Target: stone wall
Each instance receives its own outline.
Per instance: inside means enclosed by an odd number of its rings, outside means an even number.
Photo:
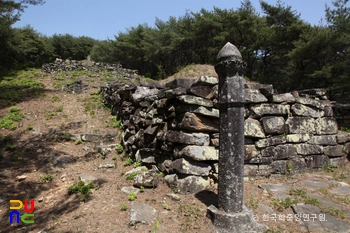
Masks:
[[[83,70],[101,70],[113,72],[117,72],[118,74],[119,75],[128,78],[133,77],[138,75],[138,71],[136,70],[132,70],[124,68],[119,64],[99,63],[91,63],[91,65],[87,66],[86,62],[79,61],[73,60],[64,60],[56,58],[56,60],[52,63],[43,64],[42,67],[42,71],[46,73],[52,73],[58,71],[62,71]]]
[[[216,77],[203,76],[197,79],[177,79],[162,86],[158,84],[147,83],[137,86],[115,83],[111,83],[101,88],[105,103],[112,109],[112,113],[122,120],[124,125],[123,129],[122,140],[126,153],[137,161],[149,166],[156,165],[158,169],[166,174],[165,178],[168,183],[178,189],[179,193],[192,193],[203,189],[217,179],[218,166],[219,128],[218,81]],[[325,90],[321,89],[305,90],[279,94],[269,85],[245,83],[246,98],[245,119],[245,176],[268,176],[272,174],[285,174],[323,167],[331,164],[336,165],[345,163],[350,150],[350,135],[342,132],[338,132],[338,126],[333,114],[331,103],[327,98]]]

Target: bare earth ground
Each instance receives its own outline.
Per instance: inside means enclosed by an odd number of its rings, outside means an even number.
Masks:
[[[20,123],[16,123],[18,127],[14,130],[0,129],[1,137],[11,134],[14,140],[0,144],[3,157],[0,162],[0,232],[136,232],[216,232],[211,222],[206,216],[207,206],[216,202],[216,184],[206,191],[193,195],[178,195],[182,198],[178,202],[165,195],[172,192],[163,179],[157,188],[146,190],[138,194],[134,203],[145,203],[154,207],[157,211],[157,221],[149,225],[143,225],[129,226],[129,213],[132,202],[128,200],[128,195],[120,191],[121,187],[132,186],[133,182],[126,180],[123,174],[134,167],[125,165],[117,152],[112,152],[104,158],[95,153],[93,142],[84,142],[79,144],[73,140],[69,140],[66,135],[73,134],[96,133],[100,134],[115,133],[115,143],[119,143],[119,129],[110,126],[111,118],[110,112],[99,104],[100,100],[96,96],[100,86],[107,83],[112,78],[83,76],[79,77],[83,82],[88,85],[87,90],[80,94],[72,94],[61,90],[61,85],[73,81],[71,76],[44,75],[37,71],[37,79],[44,84],[45,90],[40,96],[26,99],[16,104],[26,116]],[[350,167],[347,163],[346,167],[302,174],[246,180],[244,194],[246,206],[252,207],[259,223],[267,224],[272,232],[304,232],[296,221],[263,221],[262,216],[266,213],[258,205],[262,203],[272,207],[276,214],[294,214],[290,207],[280,210],[278,205],[274,204],[270,193],[263,192],[257,185],[264,183],[286,183],[297,189],[307,190],[301,182],[306,179],[317,179],[321,181],[337,180],[350,183]],[[9,224],[9,199],[26,200],[35,199],[35,224]],[[99,179],[100,183],[99,188],[93,189],[91,195],[85,203],[80,201],[81,195],[68,195],[67,188],[77,183],[81,174],[89,174]],[[308,190],[309,193],[317,193],[328,198],[350,210],[350,196],[334,196],[325,189]],[[99,169],[98,165],[104,162],[116,162],[116,167]],[[0,117],[7,115],[11,107],[2,107],[0,111]],[[62,165],[56,163],[58,158],[69,157],[70,160]],[[52,181],[43,181],[42,178],[48,175],[52,175]],[[22,181],[17,181],[16,176],[26,175],[26,179]],[[350,218],[346,216],[336,216],[350,223]],[[128,207],[126,211],[120,210],[123,205]]]

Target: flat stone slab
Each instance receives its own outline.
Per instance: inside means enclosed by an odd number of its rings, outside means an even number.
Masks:
[[[300,218],[299,224],[302,229],[308,232],[314,232],[327,233],[331,232],[344,233],[350,233],[350,226],[349,224],[330,215],[321,211],[321,209],[315,206],[311,205],[298,204],[298,205],[292,207],[294,211]]]
[[[86,184],[90,183],[94,183],[96,186],[99,182],[98,178],[95,177],[87,174],[81,174],[80,176],[80,180],[84,182]]]
[[[350,193],[350,187],[346,186],[343,186],[335,188],[329,191],[331,192],[331,193],[339,195],[349,195]]]
[[[325,182],[321,181],[305,180],[304,182],[304,186],[308,188],[315,189],[321,189],[328,188],[329,186],[329,184]]]
[[[144,224],[152,224],[155,220],[157,216],[156,212],[157,213],[156,209],[149,205],[145,204],[133,204],[131,205],[130,214],[130,218],[129,225],[133,226],[139,223]]]
[[[306,196],[317,199],[323,206],[327,208],[330,207],[334,207],[336,209],[342,210],[346,212],[348,217],[349,215],[350,217],[350,211],[345,208],[339,204],[336,203],[324,197],[317,194],[306,194]]]
[[[283,193],[277,193],[271,197],[273,198],[271,199],[278,199],[283,201],[288,198],[290,198],[290,200],[293,200],[293,197],[290,195]]]
[[[123,187],[122,186],[121,191],[127,194],[133,193],[137,193],[135,194],[139,193],[140,189],[133,187]]]
[[[292,190],[294,188],[286,184],[272,184],[266,183],[264,184],[259,185],[259,187],[265,190],[269,189],[270,191],[275,192],[283,192],[288,190]]]

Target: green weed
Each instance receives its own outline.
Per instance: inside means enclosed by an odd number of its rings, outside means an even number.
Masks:
[[[45,183],[47,181],[52,181],[53,178],[52,175],[48,174],[44,176],[39,178],[39,182],[41,183]]]
[[[133,180],[136,175],[138,175],[138,172],[133,172],[133,173],[126,175],[126,180]]]
[[[125,166],[129,166],[133,164],[135,162],[131,159],[133,158],[128,157],[126,161],[124,163]]]
[[[120,208],[121,211],[126,211],[128,208],[129,207],[125,204],[123,204]]]
[[[131,201],[133,201],[137,199],[137,194],[133,192],[131,192],[128,196],[128,200]]]
[[[124,149],[122,145],[120,144],[118,144],[116,148],[116,150],[119,154],[123,153]]]
[[[81,201],[85,202],[89,197],[91,193],[91,189],[95,187],[93,183],[86,184],[82,181],[80,180],[76,183],[78,184],[73,185],[68,188],[68,195],[81,193],[82,194]]]

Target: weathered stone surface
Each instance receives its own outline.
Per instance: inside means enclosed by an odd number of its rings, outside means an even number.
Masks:
[[[164,177],[169,186],[177,188],[178,192],[181,194],[192,194],[206,189],[210,184],[208,177],[196,176],[191,175],[189,176],[184,176],[186,175],[179,176],[176,174],[171,174],[173,175],[168,175]]]
[[[350,153],[350,142],[348,143],[347,143],[343,145],[343,149],[344,153],[346,153],[348,156]]]
[[[211,87],[207,86],[192,86],[189,90],[191,93],[197,96],[207,99],[212,99],[214,96],[214,94]]]
[[[180,95],[182,96],[178,96],[178,98],[182,103],[189,104],[198,105],[208,107],[213,107],[213,102],[209,100],[203,98],[190,95]]]
[[[333,232],[344,233],[350,233],[350,225],[347,223],[332,216],[332,215],[325,213],[318,207],[311,205],[297,204],[292,207],[295,213],[301,216],[298,222],[303,231],[307,231],[311,230],[316,232],[325,233]],[[316,219],[311,221],[310,216],[315,216]],[[320,219],[321,213],[324,218]]]
[[[263,157],[273,157],[274,160],[278,160],[282,159],[291,158],[297,156],[296,150],[294,146],[292,145],[279,145],[275,147],[268,147],[262,150],[261,153]]]
[[[271,175],[272,170],[270,165],[259,165],[258,176],[267,176]]]
[[[176,131],[168,131],[168,132],[165,137],[167,141],[174,142],[182,144],[193,145],[204,146],[208,146],[210,141],[210,138],[208,134],[200,133],[187,133]]]
[[[275,94],[271,96],[271,101],[276,103],[280,103],[284,102],[291,103],[295,102],[295,97],[290,93],[284,93],[282,94]]]
[[[313,107],[315,107],[322,110],[324,109],[324,105],[319,101],[314,99],[308,98],[307,98],[300,97],[295,99],[296,102],[301,104]]]
[[[316,133],[315,124],[315,119],[308,117],[289,117],[286,122],[289,128],[289,132],[293,134],[312,134]]]
[[[156,159],[152,150],[146,148],[137,150],[135,156],[135,160],[138,162],[140,162],[148,164],[152,164],[156,163]]]
[[[244,176],[247,177],[254,177],[258,175],[259,167],[258,165],[244,165]]]
[[[337,143],[344,144],[342,143],[350,142],[350,133],[342,131],[338,131],[337,136],[336,134],[337,142]]]
[[[188,112],[178,117],[178,122],[177,127],[181,129],[188,130],[190,130],[198,132],[219,132],[219,125],[215,123],[211,120],[202,116],[193,113]]]
[[[155,170],[151,170],[144,172],[140,173],[134,177],[134,186],[139,187],[144,186],[142,187],[150,188],[154,188],[158,186],[159,182],[159,178]]]
[[[199,78],[195,80],[195,81],[192,85],[192,87],[197,86],[214,86],[218,84],[218,79],[217,77],[207,76],[200,76]]]
[[[271,137],[263,139],[259,139],[259,140],[255,142],[256,147],[261,148],[265,148],[265,147],[277,145],[286,143],[287,141],[286,137],[282,136],[274,136],[272,137]]]
[[[312,155],[305,158],[306,159],[306,163],[308,167],[313,168],[321,168],[326,166],[329,165],[330,161],[328,156],[322,155]]]
[[[113,162],[104,162],[106,163],[101,163],[99,166],[99,168],[115,168],[115,163]]]
[[[246,102],[249,103],[261,103],[266,102],[268,101],[266,97],[262,94],[261,94],[259,90],[247,89],[245,91]]]
[[[295,144],[294,146],[298,154],[305,155],[312,155],[321,154],[323,153],[323,149],[322,147],[318,145],[315,145],[303,143],[301,144]]]
[[[304,116],[308,117],[319,118],[324,116],[324,111],[319,109],[314,109],[305,105],[297,103],[291,107],[292,114],[296,116]]]
[[[250,161],[249,159],[249,164],[269,164],[273,161],[273,157],[253,157]]]
[[[306,194],[307,197],[313,198],[317,199],[322,206],[326,208],[332,207],[339,210],[345,211],[347,214],[348,217],[350,215],[350,211],[345,208],[343,208],[345,207],[334,202],[327,198],[317,194],[309,193],[311,194]]]
[[[316,119],[315,125],[316,133],[319,134],[337,134],[338,130],[338,126],[336,120],[333,118],[326,117],[322,118]]]
[[[292,159],[287,161],[286,165],[287,171],[288,173],[293,174],[294,174],[300,171],[304,171],[307,167],[307,165],[304,158],[294,158]]]
[[[265,103],[267,104],[261,104],[252,106],[251,109],[253,113],[254,114],[261,117],[261,116],[268,115],[288,115],[290,110],[290,109],[289,105],[285,105],[275,104]]]
[[[318,136],[312,136],[310,140],[308,140],[308,143],[312,144],[321,145],[335,145],[337,144],[336,140],[336,136],[334,135],[322,135]]]
[[[325,189],[329,187],[329,184],[325,182],[321,181],[309,180],[304,180],[304,186],[308,188],[315,189]]]
[[[309,139],[310,141],[311,135],[309,134],[289,134],[284,138],[286,138],[286,142],[290,143],[294,143],[307,142]]]
[[[125,177],[131,174],[136,173],[140,173],[148,170],[146,166],[142,166],[140,167],[139,167],[132,169],[131,170],[126,172],[124,175],[124,177]]]
[[[279,117],[267,116],[266,117],[262,117],[261,119],[264,130],[266,134],[283,134],[288,133],[288,127],[285,123],[285,121],[283,117]]]
[[[338,145],[334,146],[328,146],[323,148],[324,152],[324,154],[330,157],[339,157],[344,156],[343,147],[342,145]]]
[[[298,155],[297,154],[295,147],[292,145],[279,145],[275,147],[275,152],[274,159],[277,160],[289,158],[292,158]]]
[[[290,185],[279,183],[281,184],[277,184],[263,183],[265,184],[261,184],[260,183],[259,188],[261,188],[265,190],[269,189],[272,192],[283,192],[288,191],[293,189],[293,187],[289,186]]]
[[[330,165],[338,167],[341,167],[345,165],[348,161],[346,157],[338,157],[336,158],[331,158],[330,161]]]
[[[138,194],[140,191],[140,189],[133,187],[122,187],[121,190],[122,192],[128,194],[133,193]]]
[[[152,89],[148,87],[138,86],[137,85],[136,90],[132,95],[133,101],[135,102],[139,102],[145,98],[148,97],[153,96],[157,96],[159,91],[157,88],[154,88]]]
[[[197,161],[217,161],[219,157],[219,151],[213,147],[209,146],[195,146],[189,145],[191,146],[179,147],[175,147],[174,152],[174,156],[177,157],[181,157],[185,156]]]
[[[159,98],[172,98],[176,96],[185,95],[187,91],[186,92],[186,88],[180,87],[178,87],[174,89],[165,90],[167,89],[159,90],[158,95]]]
[[[350,187],[348,186],[339,186],[341,187],[332,188],[334,189],[330,190],[331,193],[339,195],[349,195],[350,193]]]
[[[16,180],[20,182],[21,181],[25,180],[27,177],[26,175],[20,175],[16,177]]]
[[[260,151],[254,146],[256,145],[246,145],[244,146],[245,150],[245,153],[244,160],[249,160],[260,155]]]
[[[81,139],[86,142],[95,142],[101,140],[103,137],[103,135],[99,134],[83,134],[82,136],[81,134]]]
[[[258,224],[254,219],[254,215],[252,210],[247,208],[246,206],[242,206],[242,210],[239,212],[230,212],[228,213],[220,209],[217,209],[215,206],[211,205],[208,208],[208,214],[214,226],[215,226],[216,232],[221,233],[244,232],[267,232],[267,226],[262,224]]]
[[[246,137],[261,138],[265,138],[265,134],[260,124],[260,122],[254,119],[250,118],[249,118],[245,120],[244,125],[244,136]]]
[[[149,225],[153,224],[157,217],[157,213],[156,209],[149,205],[145,204],[138,204],[134,203],[131,205],[130,212],[130,216],[129,225],[134,226],[141,223],[141,224],[145,224]]]
[[[98,178],[95,177],[87,174],[80,174],[79,178],[81,178],[79,179],[85,183],[85,184],[94,183],[96,185],[98,185],[99,181]]]
[[[271,163],[271,173],[274,174],[286,174],[287,170],[287,161],[285,160],[281,160],[279,161],[275,161]]]
[[[213,117],[218,118],[219,118],[219,110],[214,108],[210,108],[196,105],[182,105],[176,108],[182,112],[190,112],[198,114],[205,116]]]
[[[194,175],[203,176],[208,176],[211,169],[211,166],[206,163],[195,161],[187,161],[186,159],[182,158],[174,160],[170,166],[170,171],[174,171],[179,173],[182,174]]]

